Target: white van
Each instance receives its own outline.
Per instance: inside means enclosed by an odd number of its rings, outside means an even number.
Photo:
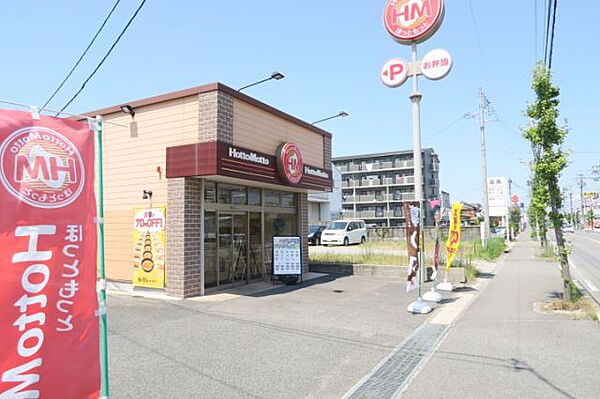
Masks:
[[[357,243],[362,243],[366,242],[367,234],[365,223],[363,220],[339,220],[330,222],[322,233],[321,236],[321,245],[347,245]]]

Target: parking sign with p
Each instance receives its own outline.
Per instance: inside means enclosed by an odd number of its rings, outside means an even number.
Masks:
[[[403,84],[406,80],[408,76],[408,66],[407,62],[402,59],[398,58],[394,58],[386,62],[383,66],[380,73],[380,77],[383,83],[387,86],[393,88],[398,87]]]

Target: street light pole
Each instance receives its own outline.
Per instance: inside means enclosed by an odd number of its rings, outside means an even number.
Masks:
[[[325,118],[313,122],[310,124],[314,125],[328,120],[339,117],[346,117],[349,115],[348,113],[344,111],[340,111],[338,114]]]
[[[490,223],[489,206],[488,189],[487,166],[487,162],[485,138],[485,126],[484,109],[485,107],[483,90],[480,87],[479,98],[479,109],[480,131],[481,150],[482,172],[483,207],[484,215],[484,245],[487,245],[490,237]]]

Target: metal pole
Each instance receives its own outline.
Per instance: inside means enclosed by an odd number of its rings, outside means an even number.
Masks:
[[[581,210],[581,229],[585,231],[585,210],[584,206],[583,189],[583,176],[580,176],[580,182],[579,180],[580,188]]]
[[[484,233],[485,243],[486,245],[490,237],[490,220],[489,211],[488,188],[487,167],[487,163],[485,139],[485,130],[484,107],[485,107],[483,90],[480,88],[479,98],[480,97],[479,109],[480,131],[481,148],[482,170],[483,207],[484,215]]]
[[[106,289],[105,266],[104,230],[103,183],[103,153],[102,142],[103,120],[101,116],[96,116],[96,122],[95,126],[97,142],[98,174],[98,216],[99,238],[99,302],[100,324],[101,376],[101,398],[109,398],[108,361],[107,318],[106,311]]]
[[[576,222],[574,217],[573,206],[573,194],[572,185],[569,189],[570,201],[570,221],[573,225],[574,228],[576,228]]]
[[[419,92],[418,87],[418,74],[417,51],[417,45],[412,43],[412,64],[413,90],[410,96],[412,103],[413,129],[413,157],[414,169],[415,191],[415,200],[418,201],[420,213],[419,240],[419,249],[422,247],[423,227],[422,221],[423,219],[423,187],[422,164],[421,142],[420,121],[420,103],[422,96]],[[419,276],[418,277],[419,282],[417,292],[418,300],[422,299],[422,271],[424,266],[422,250],[419,250]]]

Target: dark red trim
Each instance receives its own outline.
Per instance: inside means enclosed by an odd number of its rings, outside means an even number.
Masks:
[[[221,142],[208,142],[166,148],[166,178],[201,176],[225,176],[245,180],[256,181],[284,186],[326,191],[331,191],[333,186],[332,174],[331,170],[305,165],[314,169],[321,170],[328,174],[329,178],[304,174],[298,185],[286,183],[276,168],[277,160],[275,156],[254,151],[250,149]],[[241,158],[229,157],[230,148],[248,155],[254,154],[255,162]]]

